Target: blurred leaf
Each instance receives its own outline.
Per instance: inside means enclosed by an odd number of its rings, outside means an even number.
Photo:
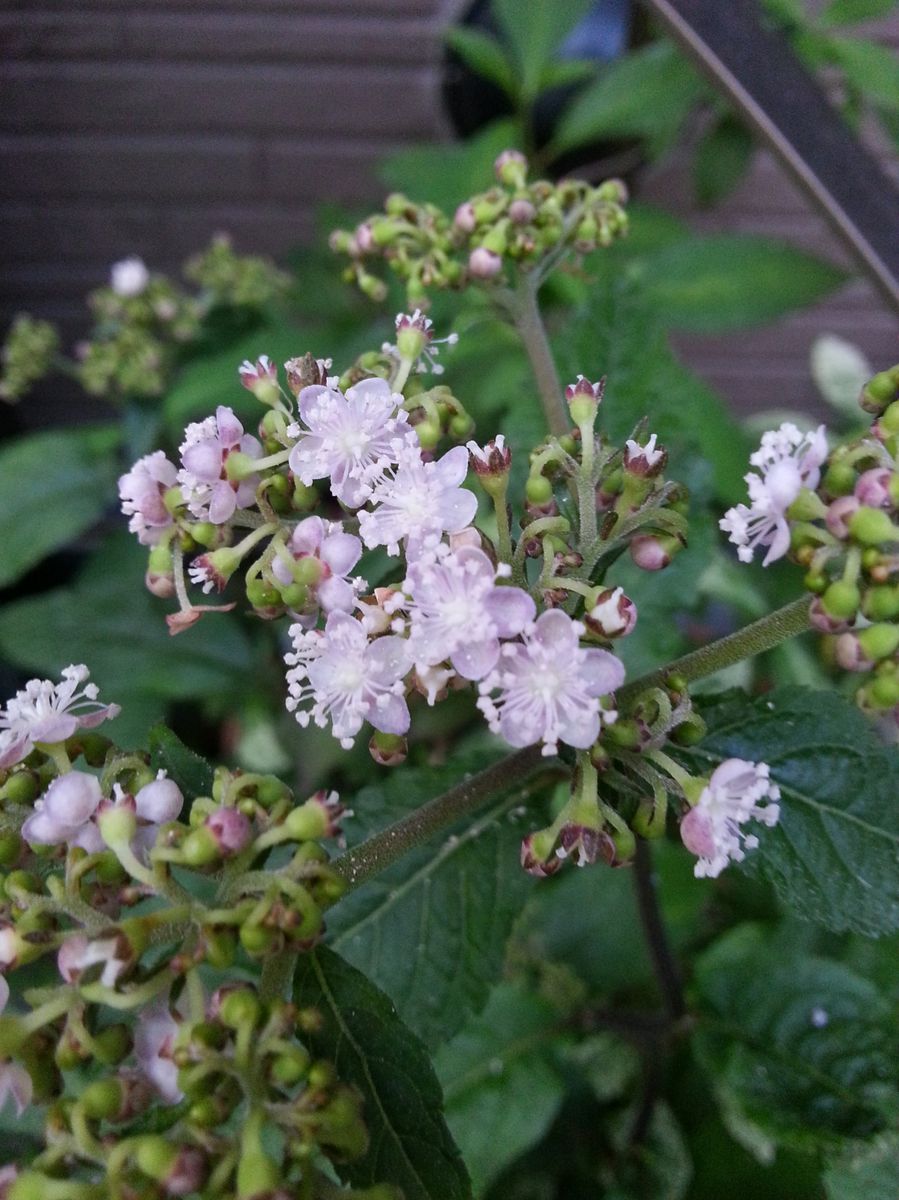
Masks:
[[[645,139],[650,156],[657,156],[673,141],[687,115],[703,94],[704,86],[697,74],[670,42],[656,42],[633,52],[602,69],[596,82],[579,94],[560,120],[552,145],[555,154],[602,139],[632,136]],[[547,12],[552,12],[553,5],[545,5]]]
[[[731,1129],[745,1143],[753,1135],[800,1148],[839,1147],[845,1138],[866,1137],[881,1130],[899,1100],[899,1090],[891,1067],[897,1047],[891,1008],[873,985],[838,963],[797,953],[784,958],[758,928],[743,925],[718,942],[698,960],[695,977],[700,1006],[695,1048],[709,1071],[726,1109],[739,1115],[746,1127]]]
[[[481,1015],[472,1019],[437,1054],[433,1063],[444,1090],[447,1121],[471,1173],[475,1193],[480,1193],[504,1167],[543,1136],[559,1109],[566,1088],[547,1051],[559,1034],[559,1016],[549,1004],[519,986],[501,983],[492,993]]]
[[[821,24],[830,26],[860,23],[889,15],[897,7],[897,0],[831,0],[819,18]]]
[[[175,439],[180,438],[187,423],[214,414],[217,406],[223,404],[231,407],[249,430],[253,430],[261,415],[260,403],[239,382],[238,367],[245,358],[254,361],[264,353],[280,366],[289,358],[306,352],[303,332],[285,320],[272,316],[265,324],[214,353],[194,358],[185,366],[165,396],[163,407],[165,425]]]
[[[324,946],[302,957],[295,976],[294,1000],[298,1006],[318,1008],[324,1018],[322,1028],[307,1037],[315,1054],[333,1062],[341,1080],[358,1088],[364,1099],[363,1117],[371,1139],[366,1154],[339,1167],[341,1175],[357,1187],[368,1187],[387,1182],[402,1189],[404,1200],[470,1200],[471,1190],[466,1169],[444,1121],[440,1086],[422,1043],[403,1025],[389,999],[365,977]]]
[[[0,450],[0,587],[9,585],[51,552],[70,543],[93,524],[115,499],[116,463],[114,453],[120,439],[119,431],[111,425],[43,432],[16,438]]]
[[[451,26],[445,33],[445,42],[474,72],[494,83],[514,99],[518,93],[518,86],[513,69],[506,56],[503,46],[493,37],[472,26]]]
[[[894,111],[899,110],[899,60],[894,49],[868,40],[841,37],[831,39],[833,59],[843,71],[848,82],[870,100],[880,106]]]
[[[867,720],[852,703],[836,694],[789,687],[751,701],[744,697],[731,697],[703,710],[710,732],[700,745],[682,753],[704,772],[731,757],[767,762],[782,794],[780,820],[773,829],[758,827],[760,847],[748,856],[742,869],[770,883],[788,910],[835,931],[853,930],[872,937],[899,929],[899,805],[899,755],[879,741]]]
[[[473,137],[462,143],[412,146],[385,159],[379,170],[380,178],[389,188],[403,192],[416,202],[430,202],[452,213],[457,205],[470,196],[490,186],[493,181],[493,163],[501,151],[508,148],[522,148],[524,137],[520,122],[510,118],[492,122]]]
[[[440,844],[421,845],[345,897],[328,915],[329,943],[392,997],[403,1019],[430,1047],[441,1043],[462,1025],[468,1013],[479,1010],[501,970],[508,933],[534,883],[519,867],[519,844],[525,830],[519,813],[498,797],[490,807],[443,836]],[[353,800],[354,817],[343,824],[352,843],[382,828],[496,759],[496,754],[489,750],[438,768],[411,768],[388,776],[381,784],[363,788]]]
[[[14,665],[53,676],[69,663],[87,663],[104,699],[122,704],[124,711],[115,728],[117,738],[140,736],[164,715],[165,701],[241,693],[256,665],[249,641],[239,622],[228,614],[211,614],[176,639],[170,636],[164,619],[166,606],[148,593],[143,583],[147,551],[125,532],[106,541],[101,552],[88,562],[74,584],[9,604],[0,613],[0,649]],[[128,706],[132,700],[140,704],[140,720],[132,723]]]
[[[845,272],[830,263],[780,242],[750,235],[719,235],[686,239],[662,250],[643,261],[641,283],[646,304],[653,304],[662,322],[674,328],[706,332],[720,332],[763,323],[819,300],[847,280]]]
[[[618,1153],[617,1161],[602,1173],[608,1189],[602,1192],[603,1200],[681,1200],[687,1193],[693,1173],[692,1162],[678,1122],[667,1103],[657,1101],[653,1108],[645,1138],[634,1144],[630,1138],[637,1112],[633,1107],[620,1114],[612,1123],[613,1144]]]
[[[526,101],[532,101],[537,95],[542,70],[551,59],[556,48],[592,6],[593,0],[534,0],[493,0],[492,10],[516,56],[521,78],[521,93]]]
[[[699,203],[704,206],[711,206],[721,201],[736,187],[745,176],[751,162],[754,146],[752,135],[744,124],[730,114],[726,114],[706,132],[699,144],[694,162],[694,182]]]
[[[807,18],[803,4],[803,0],[763,0],[764,7],[772,17],[789,27],[796,26],[802,26],[806,22]]]
[[[151,764],[156,770],[163,769],[188,798],[211,795],[213,780],[213,769],[207,761],[184,744],[173,731],[161,724],[153,727],[149,733],[148,746],[151,756]]]
[[[822,335],[815,339],[810,352],[810,366],[812,377],[825,401],[846,420],[857,425],[861,416],[858,403],[861,390],[875,372],[866,357],[857,346],[836,335]]]
[[[853,1145],[828,1167],[824,1175],[824,1182],[827,1200],[890,1200],[899,1195],[899,1136],[894,1132],[877,1139],[869,1145]]]
[[[584,60],[566,59],[549,63],[542,70],[539,82],[539,91],[543,91],[563,87],[567,87],[582,83],[594,76],[596,71],[596,63],[591,60]]]

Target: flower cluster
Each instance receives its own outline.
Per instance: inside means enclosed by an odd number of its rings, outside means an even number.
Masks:
[[[454,288],[469,284],[503,284],[516,270],[533,271],[551,254],[556,257],[567,251],[583,255],[627,233],[626,188],[620,180],[610,180],[596,187],[576,179],[527,183],[527,159],[515,149],[501,153],[495,163],[496,185],[459,206],[452,218],[432,204],[418,205],[399,192],[387,198],[383,213],[371,215],[352,232],[339,230],[331,236],[332,249],[350,258],[344,277],[373,299],[380,300],[386,296],[386,285],[370,268],[382,260],[404,282],[410,305],[426,305],[430,290]]]
[[[681,838],[689,851],[698,857],[693,873],[698,877],[716,878],[730,862],[742,862],[746,852],[758,846],[758,837],[742,828],[750,821],[755,820],[770,828],[777,824],[780,814],[780,790],[770,781],[768,764],[750,762],[734,758],[721,763],[704,784],[694,804],[683,817],[680,827]]]
[[[246,1194],[247,1178],[267,1194],[310,1186],[323,1156],[349,1160],[364,1152],[368,1140],[358,1093],[340,1082],[333,1065],[314,1057],[321,1014],[269,996],[243,978],[248,967],[282,953],[307,951],[323,936],[323,915],[345,886],[318,841],[338,836],[343,809],[336,794],[317,793],[299,805],[278,778],[216,769],[207,795],[195,795],[140,753],[123,753],[97,728],[118,713],[117,705],[101,705],[83,667],[69,667],[60,683],[34,679],[2,709],[6,753],[0,771],[0,870],[0,1104],[10,1100],[20,1114],[30,1104],[47,1111],[47,1145],[26,1170],[13,1169],[2,1181],[12,1197],[53,1196],[62,1155],[71,1195],[104,1184],[111,1195],[229,1197]],[[48,965],[23,995],[17,972],[42,957]]]

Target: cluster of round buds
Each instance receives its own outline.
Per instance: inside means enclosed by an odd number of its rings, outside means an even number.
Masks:
[[[733,508],[720,523],[739,547],[740,558],[748,562],[757,548],[767,548],[764,565],[787,554],[805,569],[804,584],[813,594],[809,618],[815,628],[832,637],[832,657],[841,669],[866,675],[857,693],[858,703],[868,711],[899,714],[899,401],[899,366],[874,377],[862,391],[861,404],[877,417],[869,433],[829,452],[823,427],[808,435],[788,424],[767,435],[751,461],[757,472],[747,476],[752,504]]]
[[[462,203],[451,219],[433,205],[418,205],[399,194],[387,198],[384,213],[367,218],[353,233],[339,231],[332,235],[331,247],[351,259],[344,275],[375,300],[386,296],[385,283],[370,271],[370,265],[382,259],[405,284],[410,303],[425,305],[429,291],[477,283],[510,283],[516,270],[533,271],[548,255],[568,251],[583,255],[608,244],[627,232],[626,187],[620,180],[610,180],[596,187],[576,179],[527,183],[527,159],[516,150],[506,150],[495,160],[496,185]]]
[[[10,402],[15,402],[30,391],[34,384],[50,372],[59,347],[59,337],[54,327],[47,321],[36,320],[26,314],[20,314],[15,319],[6,336],[0,355],[0,399]]]

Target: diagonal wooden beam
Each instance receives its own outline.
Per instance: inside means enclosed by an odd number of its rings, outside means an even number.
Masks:
[[[826,218],[892,307],[899,312],[899,191],[873,155],[859,141],[782,36],[763,21],[760,0],[642,0],[720,93],[724,93]]]

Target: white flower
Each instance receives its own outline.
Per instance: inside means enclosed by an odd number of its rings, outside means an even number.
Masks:
[[[171,1057],[178,1026],[171,1014],[167,998],[158,998],[143,1008],[138,1016],[134,1037],[135,1053],[141,1071],[163,1100],[170,1104],[178,1103],[184,1095],[178,1086],[178,1068]]]
[[[687,849],[699,857],[694,869],[695,876],[715,878],[731,862],[741,862],[745,857],[745,851],[757,847],[758,839],[755,835],[743,833],[741,827],[753,818],[772,828],[777,823],[780,815],[778,787],[769,780],[769,765],[734,758],[722,762],[713,773],[695,805],[683,818],[680,829],[682,839]]]
[[[578,639],[584,628],[558,609],[544,612],[519,643],[504,643],[497,668],[481,683],[478,705],[493,731],[518,748],[542,742],[544,755],[556,754],[559,741],[580,749],[587,749],[596,741],[603,719],[607,723],[614,719],[613,713],[601,711],[600,698],[614,691],[624,681],[624,669],[620,661],[608,651],[581,647]],[[500,696],[492,698],[489,693],[499,690]]]
[[[110,286],[117,295],[123,298],[130,298],[140,295],[146,288],[150,278],[149,272],[143,260],[136,256],[130,256],[113,264],[110,271]]]
[[[499,639],[517,636],[535,617],[535,605],[530,596],[518,587],[496,586],[496,569],[483,550],[464,546],[455,552],[429,553],[410,565],[404,587],[411,597],[406,606],[411,621],[409,650],[417,667],[432,667],[448,659],[457,673],[465,679],[479,680],[495,667],[500,653]]]
[[[0,769],[7,768],[21,761],[29,755],[36,744],[61,742],[72,736],[80,728],[94,728],[104,721],[118,715],[120,708],[117,704],[103,705],[97,701],[98,689],[96,685],[88,683],[89,671],[85,665],[71,665],[62,671],[62,680],[59,684],[37,679],[30,680],[0,711]]]
[[[804,434],[793,424],[785,423],[777,430],[764,433],[758,452],[751,455],[750,462],[761,474],[748,473],[746,477],[751,505],[740,504],[729,510],[719,523],[720,528],[729,534],[730,541],[738,546],[738,556],[742,562],[750,562],[757,547],[769,547],[762,565],[767,565],[783,556],[790,547],[790,529],[786,517],[787,510],[796,499],[803,487],[814,489],[819,482],[820,468],[828,453],[825,428],[822,424],[813,432]]]
[[[436,461],[424,462],[418,450],[404,453],[395,470],[375,485],[371,498],[375,511],[359,513],[360,532],[367,547],[385,546],[389,555],[398,555],[401,540],[406,539],[406,556],[411,559],[421,552],[427,541],[439,539],[443,533],[457,533],[472,523],[477,510],[477,500],[474,493],[460,486],[468,473],[469,456],[465,447],[457,446]]]
[[[379,478],[387,465],[395,462],[402,445],[417,445],[417,440],[404,412],[396,410],[403,400],[402,394],[393,393],[385,380],[372,377],[350,387],[344,396],[336,387],[317,385],[304,388],[298,395],[299,417],[307,429],[295,424],[288,429],[289,436],[299,438],[290,453],[290,470],[308,487],[316,479],[329,478],[332,494],[349,508],[359,508],[370,496],[372,483]]]
[[[104,987],[114,988],[116,982],[129,963],[119,956],[119,939],[115,935],[90,941],[86,936],[78,934],[68,938],[64,941],[57,954],[57,966],[63,979],[68,983],[78,983],[83,972],[92,966],[102,964],[103,968],[98,980]]]
[[[127,473],[118,479],[118,488],[123,513],[130,516],[129,530],[137,535],[141,544],[153,545],[158,542],[163,531],[173,525],[173,518],[164,501],[165,493],[177,484],[177,470],[162,451],[157,451],[138,460]]]
[[[321,571],[318,580],[308,585],[316,603],[326,613],[338,610],[351,612],[355,603],[356,589],[347,577],[358,561],[362,552],[362,544],[359,538],[346,532],[340,522],[332,522],[313,516],[299,522],[294,529],[285,552],[297,562],[307,558],[315,559]],[[295,581],[289,560],[276,556],[272,563],[272,574],[281,584],[288,585]]]
[[[31,1102],[33,1091],[32,1081],[28,1072],[21,1066],[13,1062],[0,1060],[0,1111],[4,1108],[8,1100],[12,1099],[16,1109],[17,1116],[21,1116],[25,1109]],[[9,986],[4,977],[0,976],[0,1015],[2,1015],[9,998]]]
[[[227,477],[226,464],[230,453],[239,452],[252,458],[260,458],[262,449],[256,437],[245,434],[241,423],[229,407],[219,405],[215,415],[189,425],[185,431],[185,440],[180,449],[182,467],[178,475],[185,501],[196,519],[219,525],[229,521],[237,507],[244,507],[253,501],[259,476],[253,475],[234,482]]]
[[[410,719],[402,682],[410,667],[406,642],[401,637],[390,635],[370,641],[362,623],[346,613],[338,611],[329,615],[324,631],[306,630],[298,624],[290,628],[294,651],[284,657],[292,668],[287,674],[288,692],[287,706],[304,728],[311,720],[321,728],[331,721],[333,735],[348,749],[365,720],[384,733],[403,734],[409,729]],[[310,700],[312,704],[308,710],[299,707]]]

